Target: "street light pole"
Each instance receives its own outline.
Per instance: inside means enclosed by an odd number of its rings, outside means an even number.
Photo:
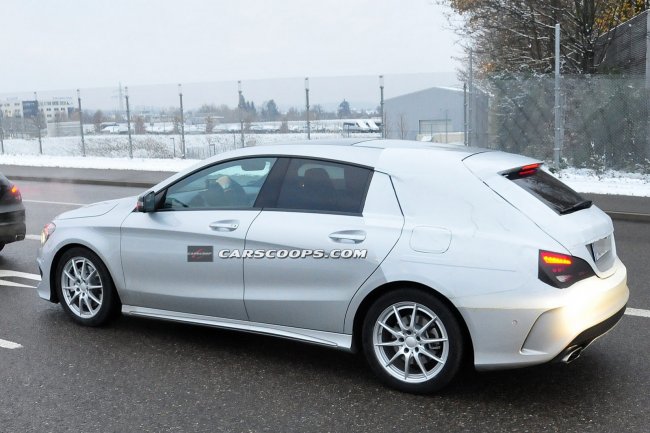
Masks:
[[[43,154],[42,145],[41,129],[40,124],[40,112],[37,95],[37,92],[34,92],[34,96],[36,107],[36,128],[38,133],[39,147],[39,154]]]
[[[243,115],[243,107],[244,109],[242,102],[243,101],[242,96],[242,85],[241,81],[242,80],[238,81],[238,93],[239,97],[238,104],[239,111],[240,125],[241,143],[241,147],[245,147],[244,134],[244,129],[243,124],[244,126]]]
[[[475,127],[473,114],[474,110],[474,93],[473,70],[473,51],[471,48],[469,51],[469,63],[468,104],[468,112],[467,119],[468,117],[467,140],[467,146],[472,146],[472,136],[474,132]]]
[[[130,107],[129,100],[128,87],[129,86],[125,87],[125,100],[126,104],[127,124],[128,133],[129,147],[129,158],[133,158],[133,153],[132,138],[131,133],[130,112]]]
[[[3,113],[1,109],[0,111],[0,146],[2,154],[4,154],[4,138],[3,119]]]
[[[79,117],[80,129],[81,136],[82,150],[82,156],[85,157],[86,155],[85,143],[84,132],[83,122],[82,109],[80,94],[80,90],[78,89],[77,88],[78,104]]]
[[[309,88],[309,79],[307,76],[305,79],[306,105],[306,110],[307,132],[307,137],[309,141],[311,138],[310,129],[311,131],[310,122],[310,117]]]
[[[555,27],[555,70],[554,103],[554,126],[555,130],[554,139],[554,164],[556,169],[560,169],[560,161],[562,142],[561,127],[560,123],[561,123],[560,86],[561,75],[560,64],[560,24],[558,23]]]
[[[379,75],[380,97],[380,105],[381,127],[381,138],[386,138],[385,134],[385,130],[384,107],[384,77],[383,75]]]
[[[181,149],[182,155],[180,156],[184,159],[185,159],[186,147],[185,143],[184,124],[184,116],[183,99],[182,88],[181,84],[178,84],[180,103],[181,128]]]

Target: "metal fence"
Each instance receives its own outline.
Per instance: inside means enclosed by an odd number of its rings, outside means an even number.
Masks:
[[[201,159],[238,147],[312,139],[330,139],[340,137],[376,138],[383,134],[392,138],[415,138],[428,141],[466,143],[468,137],[471,144],[528,155],[551,162],[553,158],[555,123],[554,79],[549,76],[521,76],[475,81],[470,94],[451,77],[443,78],[430,74],[385,77],[385,83],[376,76],[311,78],[307,84],[303,78],[242,82],[239,88],[237,81],[191,84],[108,88],[0,95],[0,152],[18,155],[35,155],[181,158]],[[645,76],[595,75],[561,78],[560,129],[562,141],[562,166],[586,167],[601,171],[610,169],[650,173],[650,134],[648,81]],[[380,85],[385,86],[386,102],[382,105]],[[310,97],[307,111],[306,91]]]
[[[0,152],[15,154],[74,155],[121,157],[202,158],[230,149],[246,146],[310,139],[326,139],[340,137],[380,137],[383,133],[382,110],[383,86],[386,98],[435,86],[449,86],[456,82],[454,74],[408,74],[401,75],[337,77],[323,77],[195,83],[142,86],[126,86],[119,84],[112,88],[77,89],[0,94]]]
[[[561,118],[560,127],[562,165],[603,170],[612,169],[646,173],[650,171],[650,129],[648,106],[650,94],[644,77],[604,76],[562,77],[560,105]],[[554,134],[556,125],[554,119],[554,81],[551,76],[485,80],[481,84],[490,96],[490,109],[488,127],[489,147],[528,155],[548,161],[553,161]]]

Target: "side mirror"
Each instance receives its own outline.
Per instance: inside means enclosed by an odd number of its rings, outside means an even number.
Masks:
[[[137,212],[147,213],[155,211],[155,191],[150,191],[140,196],[139,196],[136,208]]]

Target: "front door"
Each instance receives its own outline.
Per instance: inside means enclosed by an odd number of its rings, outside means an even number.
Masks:
[[[157,211],[148,213],[134,212],[124,220],[121,230],[121,252],[126,289],[122,295],[123,304],[170,311],[243,320],[247,319],[243,301],[243,259],[219,259],[219,250],[243,250],[247,230],[261,211],[253,205],[274,163],[275,158],[248,158],[217,164],[194,173],[156,194],[158,205]]]

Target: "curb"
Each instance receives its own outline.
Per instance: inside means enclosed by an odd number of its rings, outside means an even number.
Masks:
[[[650,214],[628,212],[608,211],[604,211],[613,219],[622,221],[635,222],[650,223]]]
[[[95,179],[85,179],[63,178],[54,178],[46,177],[11,175],[11,180],[42,182],[64,183],[106,186],[130,187],[147,189],[157,184],[158,182],[153,183],[149,182],[125,181],[118,181]],[[170,172],[170,176],[175,173]]]

